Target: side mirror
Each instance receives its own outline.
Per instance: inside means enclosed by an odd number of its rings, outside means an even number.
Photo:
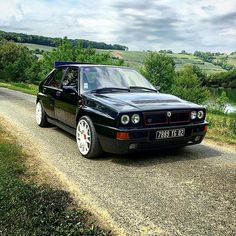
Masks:
[[[64,93],[69,94],[77,94],[78,91],[77,90],[74,86],[63,86],[63,88],[62,88]]]
[[[155,86],[156,90],[159,91],[160,91],[161,86],[160,88],[160,86]]]

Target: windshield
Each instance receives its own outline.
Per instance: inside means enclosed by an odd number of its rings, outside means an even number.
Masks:
[[[87,67],[82,67],[82,87],[81,85],[82,92],[100,89],[105,88],[122,88],[124,89],[134,87],[139,87],[151,89],[155,89],[143,76],[134,70],[127,68],[116,67],[102,66],[85,66]]]

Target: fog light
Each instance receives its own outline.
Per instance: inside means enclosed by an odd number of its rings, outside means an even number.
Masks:
[[[129,147],[130,150],[135,149],[137,148],[137,144],[130,144]]]
[[[117,132],[116,134],[116,138],[120,140],[125,140],[129,139],[129,133],[127,132]]]
[[[196,136],[194,140],[196,142],[200,141],[201,137],[202,136]]]

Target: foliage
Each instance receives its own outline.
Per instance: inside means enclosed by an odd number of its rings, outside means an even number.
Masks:
[[[205,80],[205,84],[210,87],[217,87],[232,88],[236,88],[236,69],[228,71],[227,72],[223,72],[209,76],[207,80]]]
[[[192,65],[186,65],[182,70],[178,72],[176,77],[172,86],[172,93],[175,95],[180,97],[185,100],[197,103],[202,104],[208,99],[209,95],[209,91],[203,86],[202,85],[197,73]]]
[[[23,92],[28,94],[35,95],[37,94],[38,90],[38,85],[22,83],[12,83],[14,82],[8,83],[4,82],[0,82],[0,87],[4,87],[10,89]]]
[[[225,142],[236,144],[236,114],[217,114],[210,111],[209,111],[206,118],[209,123],[209,130],[207,134],[207,137],[215,140],[219,140]]]
[[[0,31],[0,39],[4,39],[9,40],[16,42],[23,43],[29,43],[43,45],[55,47],[59,45],[60,43],[60,38],[54,38],[36,35],[26,35],[28,34],[10,32]],[[97,42],[85,40],[81,40],[82,42],[82,46],[83,48],[87,48],[91,46],[94,48],[100,49],[104,49],[123,50],[128,50],[128,47],[122,45],[116,44],[113,45],[104,43],[105,42]],[[79,40],[77,39],[71,40],[73,39],[69,39],[70,43],[74,45],[76,45],[77,44]]]
[[[41,77],[44,78],[45,75],[49,73],[52,68],[55,61],[67,61],[76,62],[74,61],[82,62],[98,64],[102,64],[123,65],[124,63],[125,62],[121,59],[115,59],[111,57],[109,53],[98,53],[95,49],[91,48],[83,48],[82,43],[83,42],[78,42],[78,44],[74,46],[66,37],[65,39],[61,40],[59,46],[51,51],[50,52],[46,52],[43,54],[42,65]]]
[[[36,185],[30,181],[24,181],[27,177],[26,172],[25,160],[26,158],[22,151],[20,146],[12,142],[12,138],[7,135],[0,125],[0,211],[0,234],[3,235],[89,235],[110,235],[93,224],[89,223],[89,213],[81,209],[77,209],[73,204],[73,201],[68,192],[61,190],[52,188],[48,186],[42,186]]]
[[[222,91],[220,96],[219,96],[212,102],[210,102],[209,106],[208,104],[208,109],[212,111],[214,113],[216,113],[220,114],[228,112],[226,110],[226,106],[229,101],[229,98],[227,96],[225,91]]]
[[[156,52],[152,52],[148,53],[144,61],[144,64],[142,70],[141,68],[141,72],[153,85],[158,86],[160,86],[162,92],[169,92],[174,79],[175,73],[175,64],[173,58],[170,57],[165,54],[161,54]]]
[[[36,83],[40,80],[38,75],[40,68],[39,63],[36,57],[30,52],[28,48],[21,45],[18,45],[12,42],[8,42],[8,41],[4,40],[0,41],[0,80],[10,81],[15,82],[31,82]]]
[[[233,65],[227,64],[227,56],[225,57],[221,57],[221,60],[217,60],[217,56],[225,55],[223,53],[217,52],[216,53],[208,52],[195,51],[194,54],[194,56],[201,58],[203,61],[211,63],[215,65],[217,65],[221,67],[226,70],[230,70],[236,68]]]

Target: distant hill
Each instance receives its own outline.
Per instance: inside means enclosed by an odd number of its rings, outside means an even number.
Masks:
[[[4,39],[13,41],[19,43],[26,43],[42,45],[47,46],[54,47],[58,46],[58,43],[61,38],[55,38],[42,36],[36,35],[30,35],[21,33],[9,32],[1,31],[0,29],[0,39]],[[86,48],[90,46],[97,49],[101,49],[120,50],[128,50],[128,47],[124,46],[125,45],[113,44],[107,44],[103,42],[99,42],[91,41],[83,39],[69,39],[73,44],[77,44],[79,40],[80,41],[82,42],[84,48]]]
[[[226,70],[221,67],[217,65],[211,64],[213,63],[203,61],[201,58],[197,57],[192,54],[187,54],[175,53],[171,52],[173,53],[167,53],[167,55],[173,58],[175,62],[176,68],[177,71],[183,68],[185,64],[190,64],[198,66],[199,68],[208,74],[212,74],[221,72],[226,71]],[[141,70],[140,69],[143,65],[144,60],[148,53],[149,52],[143,51],[127,51],[107,50],[99,50],[97,51],[105,52],[109,52],[113,55],[111,56],[117,57],[124,60],[129,66],[137,70]]]

